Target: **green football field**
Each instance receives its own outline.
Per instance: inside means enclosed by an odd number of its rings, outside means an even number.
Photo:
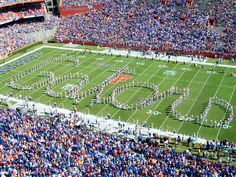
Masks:
[[[141,125],[146,121],[148,126],[167,131],[175,132],[187,135],[197,135],[202,138],[213,139],[225,139],[236,142],[236,118],[235,113],[229,127],[219,126],[209,126],[199,123],[194,119],[187,122],[184,118],[180,120],[173,117],[170,113],[170,107],[173,102],[181,96],[181,94],[175,94],[168,96],[163,99],[159,99],[151,104],[140,109],[127,110],[118,108],[109,103],[90,104],[91,100],[95,100],[95,92],[89,95],[81,98],[81,94],[97,86],[112,75],[118,69],[126,65],[136,72],[130,74],[124,73],[125,78],[116,79],[117,83],[111,83],[103,89],[101,99],[107,98],[112,94],[113,90],[127,83],[145,82],[154,84],[158,86],[160,95],[170,88],[176,87],[182,89],[189,88],[189,96],[178,105],[176,109],[181,115],[194,118],[203,112],[208,102],[208,98],[217,97],[226,101],[233,105],[234,111],[236,104],[236,77],[230,74],[236,74],[236,69],[211,66],[195,66],[194,64],[159,61],[121,56],[115,56],[93,53],[71,52],[67,50],[59,49],[44,48],[37,51],[43,55],[26,63],[18,66],[12,70],[0,75],[0,94],[5,95],[12,93],[13,97],[26,96],[31,97],[33,101],[49,104],[56,103],[58,107],[63,107],[69,109],[75,109],[78,111],[100,116],[105,116],[110,114],[111,118],[132,123],[137,123]],[[38,88],[33,90],[25,90],[12,88],[7,85],[13,77],[19,76],[19,78],[16,82],[19,86],[30,86],[48,78],[42,75],[43,71],[53,72],[55,79],[71,73],[82,73],[88,75],[89,79],[79,92],[79,99],[62,98],[58,97],[48,96],[45,92],[47,85],[38,86]],[[143,87],[132,87],[123,91],[116,95],[116,100],[123,104],[133,105],[137,104],[148,98],[152,93],[151,89]],[[223,120],[228,116],[229,112],[223,107],[216,104],[212,104],[206,117],[207,123]],[[56,93],[64,93],[69,91],[72,87],[81,83],[80,78],[73,78],[54,84],[52,90]],[[79,57],[79,66],[76,66],[74,62],[70,61],[65,61],[51,62],[27,74],[26,71],[37,66],[44,61],[48,61],[62,57]],[[25,72],[23,76],[20,75]],[[221,72],[223,68],[224,72]]]

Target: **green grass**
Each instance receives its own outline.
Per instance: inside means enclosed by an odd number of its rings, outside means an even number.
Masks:
[[[74,56],[80,57],[80,67],[75,67],[72,62],[65,62],[53,63],[33,72],[29,75],[19,80],[17,84],[22,84],[26,85],[34,83],[46,78],[41,76],[38,76],[39,72],[45,70],[54,72],[56,77],[61,76],[65,74],[79,72],[89,75],[89,83],[83,87],[82,92],[98,85],[114,73],[110,69],[123,67],[127,64],[130,68],[135,69],[136,73],[132,78],[127,80],[127,82],[137,81],[150,82],[158,85],[160,93],[172,87],[190,88],[190,96],[176,108],[181,114],[185,114],[197,116],[202,112],[209,98],[215,96],[231,102],[235,110],[236,102],[236,77],[229,76],[230,72],[236,74],[236,69],[230,68],[225,69],[225,73],[221,73],[222,67],[215,67],[215,74],[208,74],[210,66],[204,66],[203,68],[195,67],[191,64],[186,64],[170,62],[148,60],[115,56],[99,55],[94,53],[90,54],[83,54],[75,51]],[[137,122],[141,124],[146,121],[149,127],[152,125],[156,128],[168,131],[173,131],[189,135],[198,134],[200,137],[210,139],[227,139],[236,143],[236,123],[235,116],[228,129],[220,128],[213,128],[199,125],[193,122],[185,122],[172,118],[169,113],[169,109],[172,102],[180,96],[174,95],[158,101],[140,110],[123,110],[116,108],[110,104],[94,104],[91,108],[89,103],[95,96],[95,94],[79,100],[80,102],[76,108],[78,111],[103,116],[109,113],[113,119],[127,121],[133,123]],[[15,69],[0,76],[0,94],[7,94],[11,92],[14,96],[21,95],[31,96],[33,100],[48,104],[56,102],[59,107],[64,107],[72,110],[74,101],[70,99],[52,98],[43,93],[45,86],[33,91],[23,90],[16,90],[6,86],[10,79],[18,73],[30,68],[43,61],[48,60],[52,57],[59,56],[68,52],[68,50],[44,48],[40,50],[43,54],[40,58],[36,59],[24,64]],[[146,98],[151,94],[151,90],[138,87],[127,90],[117,95],[117,99],[121,102],[131,104],[135,104],[139,99]],[[208,113],[207,120],[219,120],[224,118],[225,110],[214,104]],[[116,84],[111,84],[105,88],[102,94],[102,98],[107,97],[111,94],[114,89],[124,84],[122,81]],[[62,92],[62,87],[68,84],[78,84],[80,80],[69,80],[55,86],[53,90],[57,92]],[[176,75],[164,75],[165,70],[175,71]],[[138,65],[141,61],[145,65]],[[165,68],[161,67],[164,65],[168,66]],[[182,69],[187,67],[189,70]],[[57,46],[55,43],[53,46]]]

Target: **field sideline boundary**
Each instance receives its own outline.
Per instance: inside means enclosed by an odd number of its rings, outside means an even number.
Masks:
[[[137,55],[132,54],[132,50],[130,55],[129,53],[128,55],[128,51],[124,50],[119,50],[125,52],[123,53],[115,54],[110,52],[104,51],[89,50],[89,52],[94,53],[107,54],[118,55],[125,56],[129,55],[129,57],[136,57],[150,59],[165,61],[171,60],[169,61],[185,62],[193,64],[197,64],[211,66],[215,66],[229,68],[236,68],[236,66],[231,65],[219,64],[210,63],[194,61],[189,61],[184,59],[179,56],[179,58],[171,59],[173,58],[168,59],[167,57],[164,59],[159,58],[161,57],[155,57],[148,55],[144,55],[146,56],[141,55],[141,53]],[[42,46],[38,47],[40,48],[35,49],[20,56],[6,62],[2,64],[0,64],[0,68],[1,67],[19,59],[32,53],[36,51],[40,50],[44,48],[59,49],[65,50],[78,51],[82,52],[86,50],[84,49],[80,49],[65,47],[53,46],[46,45]]]
[[[179,136],[186,140],[190,137],[182,134],[173,133],[173,132],[162,131],[158,129],[154,128],[148,128],[142,127],[140,126],[136,127],[137,125],[136,124],[128,123],[123,121],[119,121],[111,119],[105,120],[104,117],[99,117],[95,115],[87,114],[80,112],[76,112],[77,115],[78,113],[78,117],[83,117],[86,123],[88,119],[91,124],[95,124],[97,121],[97,124],[101,126],[97,128],[101,131],[105,131],[109,133],[119,132],[120,130],[121,129],[117,128],[118,123],[121,123],[125,125],[125,130],[133,130],[137,128],[139,129],[141,134],[147,137],[149,133],[157,133],[162,136],[167,136],[173,138],[175,138]],[[29,108],[33,107],[33,105],[38,108],[37,109],[37,115],[40,116],[45,116],[43,111],[52,111],[52,112],[56,110],[56,112],[65,114],[66,118],[69,119],[74,116],[72,115],[71,114],[71,110],[65,109],[63,108],[53,107],[49,105],[41,103],[30,101],[25,100],[12,97],[10,97],[0,94],[0,98],[5,100],[8,101],[12,101],[17,103],[9,107],[15,109],[18,107],[23,107],[23,105],[27,102]],[[208,140],[199,138],[194,138],[195,143],[204,143]],[[139,134],[135,135],[138,136]]]

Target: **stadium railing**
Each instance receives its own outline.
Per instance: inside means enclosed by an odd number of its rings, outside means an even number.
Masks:
[[[203,51],[193,52],[183,51],[177,50],[163,49],[152,48],[152,51],[166,53],[180,54],[185,55],[189,55],[200,56],[214,58],[232,58],[236,59],[236,54],[230,54],[224,53],[216,54],[211,51]],[[73,40],[75,41],[67,40],[57,40],[58,42],[67,43],[71,43],[69,42],[76,44],[92,45],[95,46],[99,45],[103,47],[113,47],[123,49],[129,49],[143,51],[148,51],[150,48],[150,46],[144,46],[140,47],[136,46],[127,46],[121,45],[103,44],[99,44],[92,42],[88,42]]]

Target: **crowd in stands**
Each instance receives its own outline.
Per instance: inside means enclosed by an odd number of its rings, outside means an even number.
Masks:
[[[202,152],[197,156],[193,155],[191,150],[185,152],[177,153],[173,147],[169,146],[168,139],[159,137],[152,139],[148,142],[136,141],[120,138],[115,135],[107,134],[103,132],[94,132],[91,130],[87,130],[69,124],[40,117],[34,115],[24,114],[19,111],[7,110],[0,110],[0,174],[3,176],[30,176],[34,177],[43,176],[55,176],[59,177],[70,176],[110,176],[164,176],[162,175],[171,176],[227,176],[232,177],[236,175],[236,168],[228,164],[217,162],[212,162],[206,159]],[[212,148],[209,143],[200,149]],[[226,147],[226,143],[222,143],[221,148]],[[73,117],[76,119],[84,120],[80,117]],[[165,147],[159,145],[164,142]]]
[[[210,0],[206,1],[176,0],[169,1],[165,0],[148,1],[136,0],[113,1],[109,0],[81,1],[82,0],[74,1],[65,0],[69,7],[73,2],[82,5],[92,3],[90,4],[106,3],[107,5],[96,11],[92,10],[83,14],[73,15],[60,19],[61,23],[55,36],[59,41],[68,40],[83,42],[92,42],[99,45],[107,44],[114,46],[136,47],[138,48],[145,47],[153,49],[165,49],[189,52],[211,52],[215,54],[225,53],[231,55],[235,55],[236,51],[236,15],[235,11],[236,2],[232,0]],[[32,28],[38,29],[38,25],[40,30],[44,25],[32,22],[26,23],[20,22],[6,26],[0,28],[1,42],[1,47],[0,51],[1,55],[5,55],[10,51],[17,49],[31,42],[30,39],[24,39],[22,34],[33,31]],[[28,16],[40,14],[45,12],[45,3],[34,4],[14,7],[6,7],[1,9],[0,18],[0,23]],[[53,26],[53,23],[46,22],[45,26]],[[192,2],[191,5],[186,5],[186,2]],[[29,23],[33,25],[28,28],[26,27]],[[55,20],[56,24],[60,20]]]
[[[36,3],[38,4],[33,4],[21,5],[11,6],[0,9],[0,24],[4,24],[5,23],[10,22],[23,18],[31,17],[46,13],[46,10],[45,3]]]
[[[28,2],[33,2],[36,0],[1,0],[0,3],[0,7],[6,5],[16,3],[20,3],[23,2],[21,3]]]
[[[10,52],[23,47],[33,42],[34,42],[32,37],[28,35],[30,35],[30,33],[33,33],[40,32],[53,29],[57,27],[59,23],[59,19],[56,17],[52,15],[47,14],[47,16],[46,17],[36,18],[24,20],[20,20],[16,22],[7,24],[3,26],[0,27],[0,56],[4,56],[8,54]]]
[[[137,47],[146,46],[155,49],[166,49],[191,52],[211,52],[215,54],[222,53],[226,53],[234,56],[236,52],[236,15],[235,11],[236,1],[232,0],[211,0],[207,1],[175,0],[170,1],[160,0],[153,1],[129,0],[119,0],[117,1],[107,1],[106,6],[97,11],[91,11],[84,14],[68,16],[62,19],[56,37],[59,40],[70,40],[86,42],[88,41],[97,44],[109,44],[115,46],[121,45]],[[193,3],[185,5],[189,1]]]
[[[63,2],[63,6],[83,6],[94,5],[106,3],[108,0],[62,0]]]

